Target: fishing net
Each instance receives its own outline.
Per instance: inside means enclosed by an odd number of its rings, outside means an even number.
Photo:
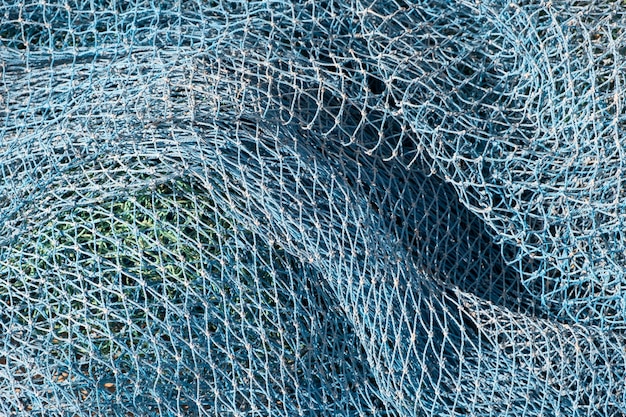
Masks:
[[[625,165],[626,5],[620,1],[375,1],[371,0],[145,1],[7,1],[0,2],[0,412],[7,416],[614,416],[626,413],[626,208]]]

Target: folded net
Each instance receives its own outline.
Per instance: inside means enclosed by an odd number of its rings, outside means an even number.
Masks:
[[[10,416],[604,416],[626,414],[626,189],[624,185],[626,6],[622,1],[403,1],[399,0],[103,1],[41,1],[0,1],[0,414]]]

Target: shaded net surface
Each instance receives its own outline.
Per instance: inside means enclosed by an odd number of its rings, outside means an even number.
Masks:
[[[0,412],[9,416],[573,416],[612,416],[626,413],[626,255],[624,166],[626,4],[616,1],[505,2],[501,1],[246,1],[110,2],[93,0],[62,2],[0,2]]]

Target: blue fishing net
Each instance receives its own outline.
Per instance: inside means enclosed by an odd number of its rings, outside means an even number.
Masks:
[[[0,414],[8,416],[616,416],[626,413],[626,208],[625,165],[626,5],[620,1],[403,1],[399,0],[103,1],[41,1],[0,1]]]

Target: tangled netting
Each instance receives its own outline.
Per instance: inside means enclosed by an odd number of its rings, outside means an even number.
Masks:
[[[622,1],[374,0],[129,1],[77,0],[64,2],[3,0],[0,9],[0,416],[617,416],[626,413],[626,157],[626,5]]]

